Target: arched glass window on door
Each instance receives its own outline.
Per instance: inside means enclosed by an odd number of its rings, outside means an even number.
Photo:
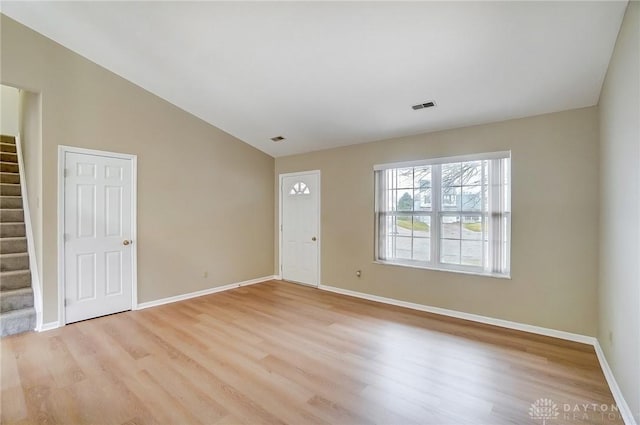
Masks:
[[[310,190],[307,185],[303,182],[299,181],[301,182],[297,182],[292,185],[290,190],[289,191],[289,195],[293,196],[300,195],[306,195],[310,194]]]

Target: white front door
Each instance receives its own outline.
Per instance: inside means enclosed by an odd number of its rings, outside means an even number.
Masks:
[[[64,151],[64,256],[65,322],[69,323],[132,309],[133,260],[134,252],[132,237],[133,233],[132,199],[133,187],[133,159]]]
[[[281,202],[282,224],[281,253],[282,279],[318,286],[319,256],[319,200],[320,193],[319,172],[310,172],[281,176]]]

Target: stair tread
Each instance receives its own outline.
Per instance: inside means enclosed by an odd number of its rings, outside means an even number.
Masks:
[[[0,291],[0,296],[4,297],[12,295],[18,295],[29,294],[33,292],[33,289],[29,286],[30,287],[26,287],[15,289],[5,289]]]
[[[25,288],[31,288],[32,284],[31,271],[28,269],[22,269],[20,270],[0,271],[0,280],[2,281],[2,285],[0,287],[1,291],[7,290]]]
[[[21,257],[20,256],[28,255],[28,253],[24,252],[22,253],[14,253],[0,254],[0,258]]]
[[[26,269],[22,270],[4,271],[0,271],[0,276],[6,276],[24,274],[30,274],[30,270]]]
[[[26,307],[26,308],[8,311],[9,312],[0,313],[0,319],[6,319],[20,317],[26,317],[31,315],[35,315],[35,308],[33,307]]]

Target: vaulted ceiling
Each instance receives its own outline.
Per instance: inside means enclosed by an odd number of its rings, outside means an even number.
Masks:
[[[596,104],[625,10],[627,1],[545,2],[532,1],[450,2],[2,2],[2,12],[104,67],[269,154],[279,156],[588,106]],[[434,107],[414,111],[410,106],[434,100]],[[286,140],[274,143],[269,138],[282,135]]]

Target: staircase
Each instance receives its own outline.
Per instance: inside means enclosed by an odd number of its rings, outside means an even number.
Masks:
[[[1,135],[0,140],[0,337],[34,330],[36,323],[36,317],[29,265],[29,259],[22,201],[18,160],[16,142],[14,137]]]

